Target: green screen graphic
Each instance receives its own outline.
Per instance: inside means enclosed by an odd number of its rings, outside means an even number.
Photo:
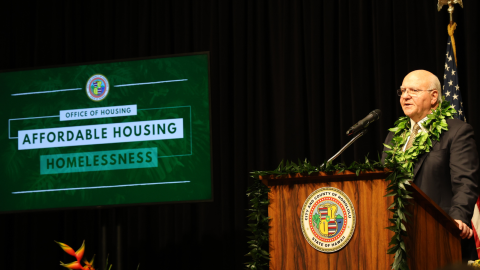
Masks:
[[[169,202],[211,200],[210,114],[209,99],[208,54],[191,55],[128,61],[0,73],[1,101],[1,153],[0,212],[59,208]]]

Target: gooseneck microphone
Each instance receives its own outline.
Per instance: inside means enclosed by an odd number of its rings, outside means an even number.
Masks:
[[[371,123],[377,120],[381,117],[381,111],[378,109],[376,109],[373,111],[363,119],[358,122],[353,126],[346,132],[347,135],[351,135],[365,128]]]
[[[333,160],[339,156],[351,145],[359,138],[365,134],[366,134],[368,130],[366,128],[369,124],[377,120],[381,117],[381,110],[377,109],[373,111],[363,119],[358,122],[347,131],[347,135],[351,135],[355,133],[357,133],[344,147],[331,158],[326,162],[330,164]],[[326,164],[322,164],[321,167],[325,165]]]

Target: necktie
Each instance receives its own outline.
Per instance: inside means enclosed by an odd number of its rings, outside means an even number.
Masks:
[[[410,135],[410,139],[408,140],[407,145],[405,149],[405,151],[409,149],[412,146],[416,136],[417,135],[419,130],[420,130],[420,126],[417,124],[415,124],[412,131]]]

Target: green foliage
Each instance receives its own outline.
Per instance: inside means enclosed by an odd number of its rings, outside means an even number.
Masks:
[[[248,208],[249,213],[247,217],[249,221],[247,231],[250,231],[252,235],[247,237],[251,240],[248,241],[250,252],[245,255],[252,257],[252,261],[246,263],[246,269],[268,269],[268,266],[270,258],[268,251],[268,230],[269,226],[268,207],[269,202],[268,197],[269,188],[259,180],[255,178],[253,183],[247,190],[247,196],[250,200],[249,209]]]
[[[106,263],[104,269],[105,270],[111,270],[112,266],[112,264],[109,265],[109,261],[108,260],[109,254],[107,254]],[[140,262],[137,266],[137,270],[139,270]]]
[[[109,267],[109,263],[108,260],[109,254],[107,254],[106,262],[104,270],[111,270],[112,266],[112,265],[111,263]]]
[[[409,201],[411,192],[406,189],[406,185],[410,185],[414,178],[413,171],[414,165],[417,161],[419,156],[431,150],[432,144],[432,139],[439,141],[442,130],[448,130],[448,126],[445,119],[450,118],[456,113],[455,109],[445,100],[438,108],[428,115],[428,120],[422,125],[429,132],[421,132],[416,136],[412,146],[404,152],[402,150],[410,133],[411,124],[409,117],[401,117],[395,123],[395,127],[388,130],[395,133],[394,137],[390,145],[384,145],[391,150],[386,151],[387,155],[385,162],[385,166],[393,172],[385,179],[390,181],[387,190],[386,196],[394,196],[394,201],[387,209],[393,213],[393,217],[389,220],[393,225],[385,228],[395,232],[389,244],[388,254],[394,254],[394,262],[391,269],[408,269],[407,258],[407,253],[403,238],[408,236],[405,225],[408,221],[407,217],[412,215],[406,210],[406,206],[413,204]]]
[[[302,163],[299,159],[297,163],[286,161],[286,163],[282,160],[278,167],[272,171],[254,171],[250,173],[251,176],[257,178],[257,180],[259,176],[268,176],[273,175],[279,178],[284,175],[295,174],[311,175],[313,173],[325,172],[326,173],[335,172],[342,173],[347,170],[354,172],[358,175],[362,172],[369,171],[373,171],[379,169],[383,170],[384,166],[380,161],[381,160],[375,161],[368,160],[368,154],[364,163],[359,163],[355,161],[348,166],[343,163],[335,164],[335,165],[330,162],[326,162],[319,166],[313,166],[306,158]]]

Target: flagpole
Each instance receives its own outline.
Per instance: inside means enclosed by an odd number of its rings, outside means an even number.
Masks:
[[[454,4],[459,4],[463,9],[463,4],[462,0],[438,0],[438,4],[437,7],[439,12],[442,9],[443,5],[448,5],[448,9],[447,10],[450,15],[450,22],[447,28],[448,28],[448,33],[451,38],[455,61],[456,65],[458,66],[456,54],[456,49],[454,37],[454,29],[455,31],[457,25],[456,24],[453,20]]]
[[[447,5],[449,6],[448,11],[450,14],[450,24],[454,23],[453,22],[453,16],[454,8],[454,4],[459,4],[463,9],[463,4],[462,0],[438,0],[438,4],[437,7],[439,12],[442,9],[443,5]]]
[[[463,119],[466,123],[466,118],[462,111],[463,109],[463,104],[458,84],[458,77],[457,73],[454,69],[458,68],[456,54],[455,41],[453,35],[454,31],[456,28],[456,24],[453,20],[454,4],[459,4],[463,8],[462,0],[438,0],[438,12],[442,9],[443,5],[448,5],[448,11],[450,15],[450,22],[448,26],[448,33],[451,42],[447,42],[447,56],[445,63],[444,86],[444,90],[446,94],[446,100],[450,102],[454,108],[458,105],[459,111],[458,109],[459,114],[455,115],[455,118]],[[478,258],[480,255],[480,197],[478,197],[475,206],[474,213],[472,217],[471,222],[476,249]],[[450,61],[452,60],[451,55],[453,53],[455,60],[455,67]],[[469,260],[468,265],[480,263],[480,260],[474,262]]]
[[[449,6],[448,11],[450,15],[450,25],[453,25],[453,17],[454,7],[452,3],[451,2],[450,0],[448,3]]]

